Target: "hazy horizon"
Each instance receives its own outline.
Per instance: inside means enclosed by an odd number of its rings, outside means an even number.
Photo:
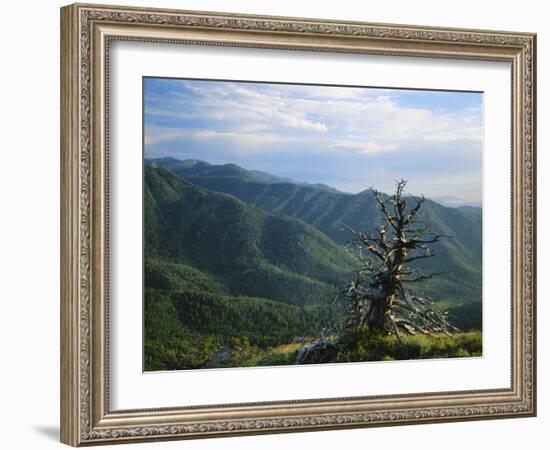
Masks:
[[[280,177],[313,184],[321,183],[352,194],[360,192],[372,186],[384,192],[392,192],[395,179],[406,178],[411,195],[423,195],[448,206],[482,206],[482,93],[297,85],[239,82],[144,78],[144,153],[146,158],[172,157],[180,160],[195,159],[217,165],[234,163],[248,170],[258,170]]]
[[[444,206],[451,207],[469,206],[481,208],[482,206],[481,202],[477,204],[475,203],[462,203],[457,199],[451,196],[442,196],[440,197],[426,197],[432,200],[436,201]],[[335,187],[325,183],[312,182],[279,175],[263,171],[259,171],[253,168],[237,165],[239,167],[248,171],[255,172],[262,172],[277,177],[281,178],[281,180],[288,180],[287,182],[297,183],[299,184],[304,183],[310,185],[322,185],[335,189]],[[235,163],[229,162],[214,163],[203,159],[193,158],[175,158],[171,156],[163,156],[156,158],[144,158],[148,161],[152,162],[166,158],[171,158],[177,161],[183,162],[192,160],[194,161],[206,163],[213,166],[219,166],[231,164],[235,165]],[[355,192],[356,193],[344,191],[338,189],[337,191],[343,194],[354,195],[363,191]],[[364,190],[368,190],[370,187],[377,188],[376,186],[369,186]],[[391,193],[391,191],[384,191],[384,193]],[[405,195],[409,195],[408,189]],[[398,180],[394,180],[395,184]]]

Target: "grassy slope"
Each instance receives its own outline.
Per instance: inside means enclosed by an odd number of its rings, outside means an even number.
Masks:
[[[444,335],[431,337],[426,335],[402,336],[401,341],[392,336],[364,336],[354,349],[333,355],[322,362],[329,363],[405,360],[445,358],[477,357],[482,355],[482,336],[480,331],[464,333],[457,333],[451,337]],[[230,347],[230,358],[220,363],[218,367],[245,366],[245,367],[286,365],[291,364],[295,361],[297,353],[302,347],[303,343],[291,343],[267,349],[261,349],[252,345],[241,345]]]

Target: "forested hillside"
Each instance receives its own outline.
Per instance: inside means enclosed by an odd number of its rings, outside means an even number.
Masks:
[[[314,185],[305,185],[274,177],[268,182],[263,178],[234,164],[227,164],[218,166],[195,160],[180,161],[170,158],[154,161],[159,165],[165,166],[188,181],[211,190],[230,194],[249,204],[271,213],[281,214],[302,220],[316,228],[341,245],[350,239],[350,234],[344,229],[343,223],[356,230],[370,231],[383,219],[369,190],[355,195],[333,191]],[[426,270],[436,270],[445,273],[417,288],[424,294],[456,306],[481,302],[482,217],[480,207],[452,208],[427,200],[418,219],[428,224],[432,230],[448,237],[432,247],[438,257],[422,261]]]
[[[146,369],[202,367],[210,350],[229,344],[233,338],[245,338],[249,343],[263,348],[291,340],[295,337],[316,334],[329,317],[329,303],[358,262],[351,255],[316,229],[296,219],[272,214],[246,204],[232,196],[209,191],[189,183],[162,167],[146,166],[145,171],[144,205],[145,217],[145,313]],[[203,349],[204,341],[212,344],[210,349]]]
[[[328,186],[294,182],[262,172],[246,170],[233,164],[215,166],[199,160],[180,161],[170,158],[146,161],[144,172],[145,318],[145,370],[152,370],[228,366],[241,364],[266,365],[290,363],[276,349],[318,335],[320,329],[338,318],[331,302],[337,292],[351,277],[357,261],[342,245],[350,238],[342,228],[343,222],[354,229],[370,231],[381,217],[370,192],[353,195],[340,192]],[[427,199],[421,220],[426,221],[433,230],[450,237],[434,247],[437,257],[432,258],[426,269],[444,272],[441,276],[429,280],[426,284],[412,287],[417,294],[425,294],[451,308],[456,324],[464,330],[481,328],[481,208],[447,208]]]

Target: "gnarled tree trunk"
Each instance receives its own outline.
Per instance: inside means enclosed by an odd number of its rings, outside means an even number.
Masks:
[[[396,334],[399,338],[400,330],[410,334],[421,333],[430,334],[442,332],[449,333],[457,329],[450,324],[447,312],[441,310],[430,300],[410,295],[405,288],[406,283],[422,282],[438,274],[435,273],[426,274],[409,266],[412,261],[433,257],[435,253],[428,246],[439,241],[442,236],[430,230],[424,225],[417,222],[416,218],[425,200],[424,197],[415,200],[416,204],[411,208],[402,196],[407,181],[402,180],[396,183],[396,194],[385,198],[376,190],[372,190],[373,195],[379,205],[385,219],[384,224],[377,226],[375,235],[357,231],[345,226],[354,236],[348,247],[357,252],[362,264],[355,272],[356,276],[354,281],[340,293],[348,306],[348,326],[359,328],[366,324],[370,329],[389,334]]]

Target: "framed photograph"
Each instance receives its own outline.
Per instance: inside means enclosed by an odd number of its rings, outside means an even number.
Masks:
[[[536,415],[535,288],[535,145],[536,35],[529,33],[443,28],[75,4],[61,9],[61,316],[61,441],[69,445],[83,445],[530,416]]]

